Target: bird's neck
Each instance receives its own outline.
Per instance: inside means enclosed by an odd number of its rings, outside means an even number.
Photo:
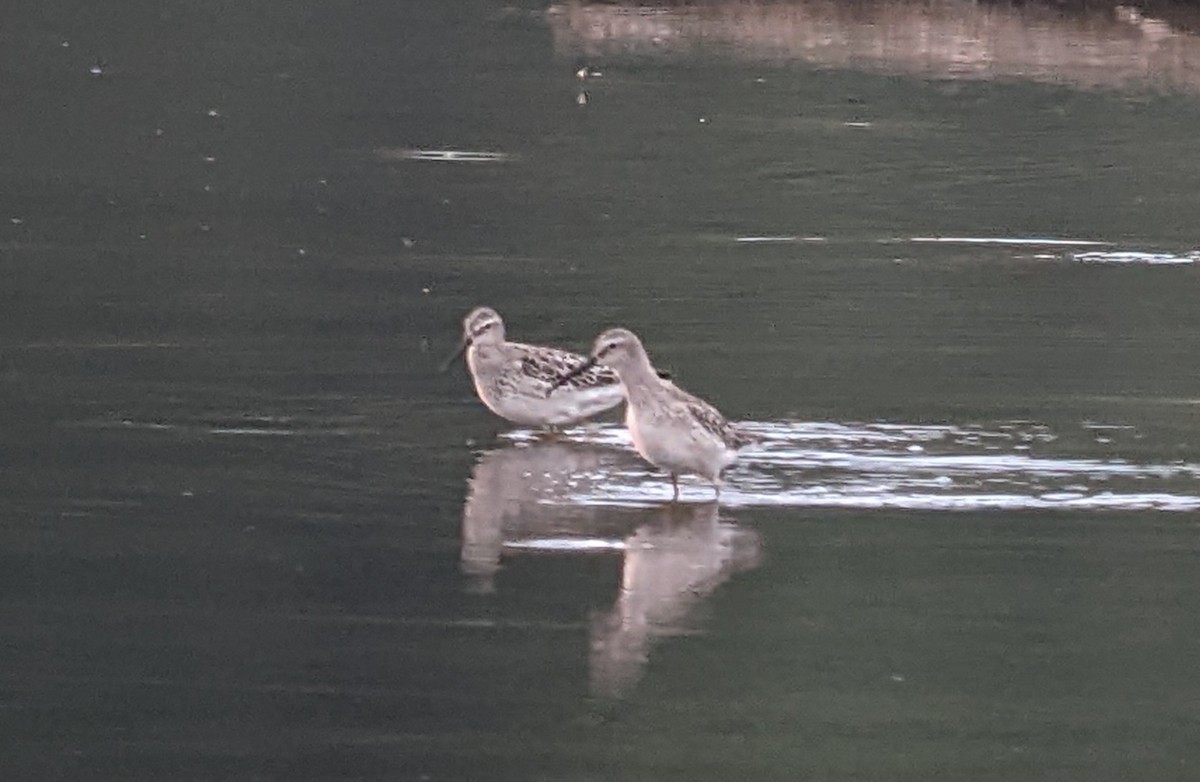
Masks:
[[[631,398],[638,398],[652,392],[658,385],[660,381],[646,356],[643,355],[621,368],[618,373]]]

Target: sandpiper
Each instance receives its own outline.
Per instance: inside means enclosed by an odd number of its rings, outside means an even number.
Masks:
[[[441,366],[443,372],[466,350],[468,366],[478,397],[494,413],[510,421],[524,426],[557,427],[572,424],[610,409],[624,401],[624,388],[614,370],[590,363],[584,356],[555,348],[506,341],[504,321],[494,309],[478,306],[463,319],[463,338],[457,349]],[[571,380],[555,384],[559,379],[568,373]]]
[[[555,386],[574,382],[575,377],[599,365],[613,368],[625,386],[627,397],[626,423],[637,452],[649,462],[669,472],[674,490],[673,500],[679,500],[678,476],[687,473],[696,474],[711,482],[719,498],[723,471],[736,461],[739,450],[759,440],[731,424],[712,405],[684,391],[673,383],[657,377],[641,342],[635,334],[623,327],[604,331],[596,340],[590,358],[579,366],[559,377]]]

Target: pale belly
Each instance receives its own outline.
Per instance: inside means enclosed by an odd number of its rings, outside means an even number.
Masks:
[[[512,394],[494,393],[487,389],[476,388],[480,398],[491,411],[514,423],[529,426],[561,426],[576,423],[612,408],[623,400],[623,393],[619,387],[601,389],[593,389],[577,392],[555,392],[549,399],[527,394]]]
[[[626,412],[626,424],[636,449],[641,456],[656,466],[675,474],[691,473],[699,475],[713,482],[719,482],[721,471],[736,461],[736,451],[727,448],[721,440],[702,430],[695,430],[688,426],[686,421],[675,418],[657,417],[643,412],[639,415],[631,406]]]

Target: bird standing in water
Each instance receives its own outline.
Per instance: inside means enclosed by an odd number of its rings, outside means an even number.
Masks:
[[[678,476],[687,473],[698,475],[712,483],[719,498],[723,471],[737,460],[739,450],[759,440],[731,424],[712,405],[684,391],[674,384],[658,377],[640,340],[633,332],[623,328],[612,328],[597,336],[589,359],[559,377],[553,387],[568,385],[598,365],[614,369],[624,385],[627,398],[626,422],[636,450],[646,460],[669,472],[674,490],[673,501],[679,497]]]
[[[479,398],[492,412],[516,424],[537,427],[559,427],[575,423],[615,407],[623,401],[625,392],[618,376],[613,370],[598,366],[581,355],[555,348],[506,341],[504,321],[496,311],[487,307],[477,307],[464,318],[462,339],[457,349],[441,366],[443,372],[465,351],[469,371]],[[571,375],[569,382],[556,383],[563,375]]]

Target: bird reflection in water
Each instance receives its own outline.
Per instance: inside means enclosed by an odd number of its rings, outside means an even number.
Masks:
[[[588,493],[591,485],[603,480],[606,473],[625,464],[636,463],[633,456],[610,448],[547,439],[531,443],[521,443],[488,451],[481,456],[469,480],[462,520],[461,569],[470,580],[470,591],[489,593],[494,590],[494,581],[506,542],[511,546],[532,539],[558,535],[599,534],[606,526],[611,530],[620,529],[604,523],[612,509],[572,503],[572,497]]]
[[[645,471],[633,454],[607,447],[545,440],[499,448],[482,454],[472,474],[462,516],[461,567],[471,591],[486,594],[493,591],[502,556],[527,551],[556,551],[578,555],[621,552],[623,557],[620,589],[612,607],[593,616],[589,624],[590,690],[599,697],[621,697],[639,680],[655,640],[696,631],[696,606],[735,573],[755,567],[761,558],[758,534],[721,518],[717,503],[672,503],[652,508],[604,506],[581,501],[619,470]]]
[[[717,502],[698,504],[671,503],[655,510],[653,517],[625,539],[621,586],[617,600],[611,609],[593,618],[590,630],[590,674],[593,694],[619,698],[639,679],[654,640],[695,631],[694,608],[735,573],[755,567],[760,561],[760,539],[756,532],[720,520]]]

